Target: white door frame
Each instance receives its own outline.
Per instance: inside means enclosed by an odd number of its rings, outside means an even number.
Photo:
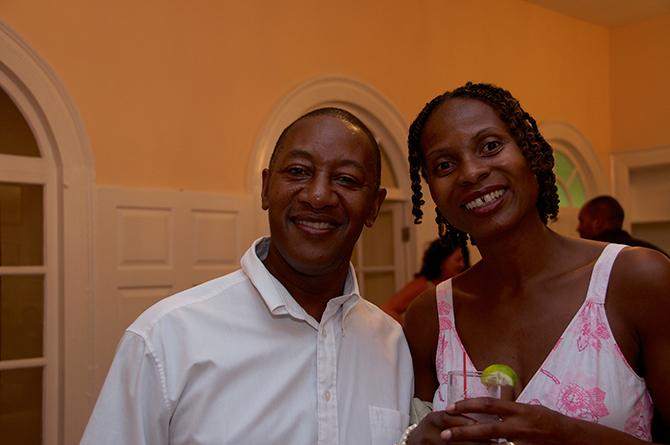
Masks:
[[[623,227],[627,231],[631,230],[632,223],[642,221],[645,219],[635,211],[636,206],[633,201],[630,176],[632,171],[639,170],[643,171],[650,168],[670,165],[670,146],[660,146],[620,152],[614,152],[610,154],[611,163],[612,189],[613,195],[627,212]],[[650,200],[655,198],[650,196]]]
[[[4,20],[0,19],[0,69],[12,83],[11,87],[20,89],[36,111],[35,118],[27,121],[32,129],[39,128],[47,135],[48,146],[42,149],[50,149],[57,167],[57,199],[58,227],[54,232],[58,235],[59,278],[59,359],[61,372],[58,393],[57,438],[45,438],[45,443],[78,443],[94,403],[92,396],[92,309],[93,269],[94,163],[91,148],[82,119],[72,98],[60,77],[32,45]]]

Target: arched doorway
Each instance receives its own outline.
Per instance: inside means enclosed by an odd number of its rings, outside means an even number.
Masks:
[[[26,312],[35,331],[40,329],[41,347],[27,357],[0,358],[0,386],[7,373],[33,374],[28,378],[32,385],[41,380],[41,393],[38,398],[40,415],[39,425],[42,444],[78,443],[93,403],[91,396],[92,334],[90,301],[93,278],[92,244],[94,166],[89,142],[80,116],[69,93],[56,73],[37,51],[15,30],[0,18],[0,86],[11,102],[4,102],[11,108],[12,104],[31,132],[37,150],[15,152],[8,150],[0,154],[0,181],[4,184],[1,199],[10,206],[1,211],[8,232],[22,226],[24,217],[30,219],[30,227],[16,230],[32,232],[27,237],[42,243],[42,258],[25,261],[7,237],[2,240],[3,254],[9,265],[0,264],[0,277],[5,283],[27,286],[39,295],[34,298],[36,305],[43,304],[43,316],[36,319],[33,309]],[[19,250],[38,251],[34,246],[19,246]],[[13,413],[19,416],[33,416],[25,413]]]

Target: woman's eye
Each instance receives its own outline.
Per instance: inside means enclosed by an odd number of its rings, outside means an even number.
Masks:
[[[438,163],[436,167],[436,171],[438,172],[442,172],[447,171],[451,168],[452,165],[451,162],[445,161],[441,161],[443,162]]]
[[[488,141],[484,146],[484,150],[488,152],[493,152],[497,150],[497,149],[501,147],[501,145],[499,141]]]

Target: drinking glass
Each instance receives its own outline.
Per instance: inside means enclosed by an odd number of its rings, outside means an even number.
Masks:
[[[447,403],[451,404],[467,398],[484,397],[501,398],[501,385],[488,385],[481,382],[482,371],[469,371],[465,372],[460,370],[458,371],[448,371],[448,388]],[[480,423],[491,423],[500,421],[499,417],[491,414],[475,413],[465,414]]]

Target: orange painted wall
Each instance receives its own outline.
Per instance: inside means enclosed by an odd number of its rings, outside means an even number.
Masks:
[[[88,0],[13,0],[0,3],[0,16],[35,46],[60,75],[79,108],[91,140],[98,184],[165,189],[246,193],[253,147],[263,124],[280,99],[299,84],[314,77],[330,74],[346,75],[361,80],[387,97],[410,123],[428,99],[469,80],[492,82],[509,89],[538,121],[556,119],[568,121],[580,129],[597,150],[606,170],[611,143],[609,66],[610,31],[518,0],[417,0],[413,1],[347,0],[324,2],[309,0],[182,1],[170,0],[117,0],[113,2],[92,2]]]
[[[670,14],[657,18],[614,29],[611,33],[611,97],[612,151],[617,151],[666,145],[670,145]]]

